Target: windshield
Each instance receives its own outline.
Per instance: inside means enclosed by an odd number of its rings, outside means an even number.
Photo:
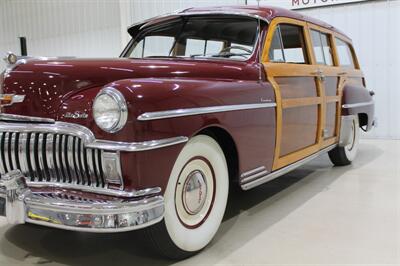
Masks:
[[[247,59],[252,55],[257,37],[258,22],[256,19],[239,16],[220,17],[200,16],[195,17],[182,17],[176,20],[161,23],[143,30],[138,34],[125,55],[125,57],[135,58],[182,57],[189,57],[193,58],[204,57],[239,59],[243,60]]]

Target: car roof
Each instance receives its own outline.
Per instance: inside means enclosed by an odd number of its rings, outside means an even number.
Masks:
[[[331,25],[320,20],[304,15],[300,13],[277,7],[261,5],[260,6],[254,5],[237,5],[233,6],[222,6],[200,7],[189,8],[169,14],[160,16],[137,23],[136,23],[128,28],[129,33],[133,34],[138,28],[148,24],[151,24],[171,18],[175,17],[191,15],[212,14],[242,15],[247,16],[258,18],[267,22],[271,22],[274,18],[281,17],[285,17],[303,21],[312,23],[319,26],[336,32],[348,38],[345,34]]]

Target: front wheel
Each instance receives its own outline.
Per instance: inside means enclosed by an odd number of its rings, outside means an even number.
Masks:
[[[350,165],[355,158],[357,154],[358,150],[360,135],[359,120],[357,115],[356,117],[353,121],[351,128],[351,140],[349,144],[344,147],[339,146],[330,151],[329,154],[330,159],[334,165],[339,166],[343,166]]]
[[[174,166],[164,195],[165,203],[165,213],[163,221],[147,229],[146,230],[150,240],[154,246],[162,255],[174,259],[182,259],[193,255],[205,247],[214,237],[221,223],[227,203],[229,187],[229,179],[227,163],[222,149],[214,139],[205,135],[198,135],[190,140],[185,146],[181,152]]]

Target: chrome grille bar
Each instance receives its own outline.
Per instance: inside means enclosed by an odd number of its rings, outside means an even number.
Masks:
[[[6,131],[8,132],[0,132],[0,177],[8,172],[15,170],[19,170],[32,182],[49,182],[96,187],[99,188],[106,188],[106,182],[102,167],[102,161],[103,151],[99,149],[87,148],[84,145],[84,141],[77,136],[68,135],[66,134],[35,132],[26,133]]]

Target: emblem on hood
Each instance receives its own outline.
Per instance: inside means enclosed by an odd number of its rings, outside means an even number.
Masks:
[[[13,105],[15,103],[21,103],[24,101],[25,97],[25,95],[7,94],[0,94],[0,107],[4,107]]]
[[[88,118],[88,114],[83,112],[77,111],[73,113],[69,112],[65,113],[64,117],[66,118],[79,119],[86,119]]]

